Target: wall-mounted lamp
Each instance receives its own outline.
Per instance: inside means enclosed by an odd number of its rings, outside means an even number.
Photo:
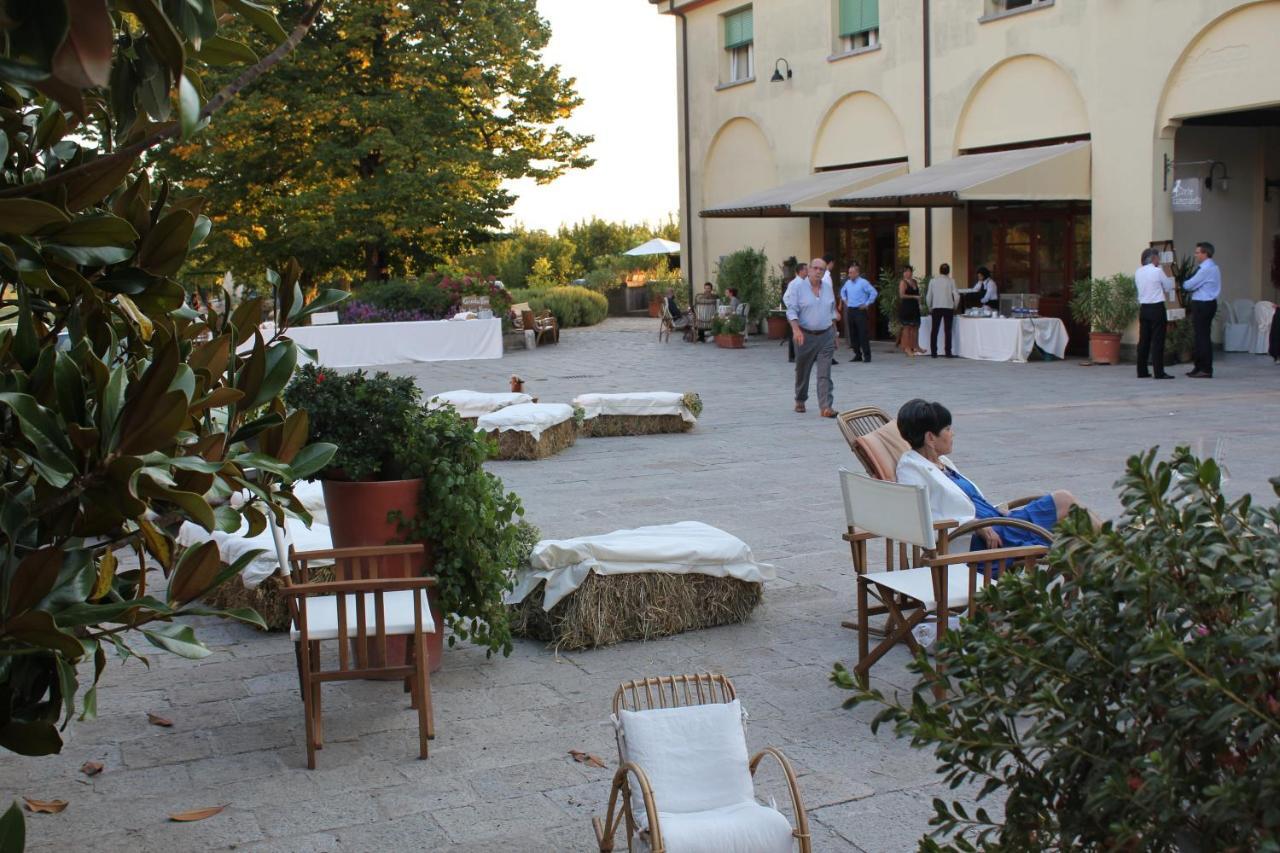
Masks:
[[[1230,181],[1225,163],[1218,161],[1214,161],[1211,163],[1209,176],[1206,177],[1204,182],[1206,189],[1213,190],[1215,185],[1215,180],[1219,189],[1224,192],[1229,191]],[[1218,167],[1222,167],[1222,175],[1215,179],[1214,175],[1215,171]]]
[[[781,82],[792,77],[792,71],[788,61],[784,58],[779,58],[775,63],[775,69],[770,79],[770,82]],[[785,66],[785,79],[780,67],[780,66]]]

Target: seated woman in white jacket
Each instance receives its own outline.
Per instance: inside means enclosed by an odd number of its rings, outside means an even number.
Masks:
[[[1019,518],[1049,530],[1078,502],[1069,491],[1057,490],[1009,512],[1002,512],[987,500],[977,486],[959,473],[946,455],[951,452],[954,438],[951,413],[940,403],[915,398],[902,406],[897,415],[897,429],[912,449],[903,454],[897,466],[896,475],[899,483],[921,486],[926,492],[932,516],[935,520],[953,519],[960,523],[999,516]],[[980,529],[975,535],[970,550],[1048,544],[1037,533],[1017,527],[999,525]]]

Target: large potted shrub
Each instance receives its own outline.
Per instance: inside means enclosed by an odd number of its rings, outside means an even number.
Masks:
[[[438,630],[428,638],[432,669],[440,668],[444,625],[448,624],[456,638],[471,639],[493,651],[510,651],[510,641],[501,600],[515,535],[514,521],[523,512],[516,496],[503,492],[501,482],[480,467],[494,451],[490,441],[463,422],[452,408],[427,412],[413,378],[354,371],[346,374],[309,364],[301,368],[284,395],[289,407],[308,411],[312,434],[339,447],[329,466],[320,472],[335,547],[381,545],[399,541],[423,542],[426,546],[425,562],[418,570],[435,574],[440,581],[429,601]]]
[[[1124,274],[1117,274],[1106,278],[1087,279],[1074,283],[1070,306],[1074,320],[1090,326],[1090,360],[1096,364],[1116,364],[1120,362],[1120,345],[1122,333],[1136,320],[1138,309],[1134,277]]]
[[[777,301],[770,302],[766,280],[769,260],[762,250],[744,248],[731,253],[720,261],[717,268],[716,279],[719,291],[723,296],[731,288],[736,289],[739,299],[749,305],[750,315],[747,322],[758,322]]]
[[[721,348],[740,349],[745,347],[744,338],[745,322],[741,316],[736,314],[724,317],[718,317],[713,323],[713,334],[717,346]]]
[[[1280,505],[1224,497],[1218,464],[1178,448],[1169,462],[1154,463],[1155,450],[1130,458],[1119,485],[1122,514],[1096,531],[1079,510],[1059,526],[1046,571],[1007,572],[981,592],[977,614],[939,642],[934,660],[920,655],[909,667],[921,677],[911,696],[887,698],[876,690],[858,690],[849,703],[880,707],[871,728],[892,722],[899,734],[937,753],[940,774],[954,787],[980,787],[979,801],[994,793],[1003,805],[997,812],[934,799],[936,838],[921,839],[921,850],[1054,850],[1249,851],[1275,849],[1280,830],[1280,631],[1276,592],[1280,587]],[[850,673],[838,667],[832,680],[855,690]],[[945,701],[934,701],[935,686],[949,695]],[[1280,496],[1280,477],[1270,482]]]

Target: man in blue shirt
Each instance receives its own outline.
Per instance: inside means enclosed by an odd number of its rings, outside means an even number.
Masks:
[[[845,314],[845,326],[854,362],[871,362],[870,337],[867,308],[876,302],[878,292],[866,279],[861,277],[859,264],[854,263],[849,266],[847,279],[840,290],[840,299]]]
[[[827,263],[821,258],[815,258],[809,264],[807,281],[795,280],[789,285],[783,299],[795,344],[796,360],[795,389],[795,412],[804,413],[809,389],[810,374],[816,364],[817,372],[817,387],[821,417],[834,418],[838,414],[834,408],[831,375],[831,364],[837,336],[834,324],[837,302],[830,284],[822,282]]]
[[[1194,344],[1193,349],[1194,369],[1186,375],[1195,378],[1212,378],[1213,374],[1211,330],[1221,289],[1221,271],[1213,259],[1214,247],[1210,242],[1198,242],[1193,253],[1199,266],[1195,274],[1183,284],[1183,289],[1191,294],[1191,317],[1194,333]]]

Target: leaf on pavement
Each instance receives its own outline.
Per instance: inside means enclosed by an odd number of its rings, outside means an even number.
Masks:
[[[578,750],[571,749],[569,753],[577,763],[583,763],[600,768],[606,768],[607,766],[603,760],[595,755]]]
[[[153,725],[164,727],[172,727],[173,723],[171,720],[153,713],[148,712],[147,715],[148,722]]]
[[[100,773],[104,770],[104,766],[101,762],[93,761],[86,761],[80,768],[81,772],[88,776],[94,776]]]
[[[203,820],[221,813],[229,804],[223,805],[170,814],[169,819],[176,822],[191,822]]]
[[[45,801],[32,799],[24,796],[23,799],[28,810],[34,813],[56,814],[61,812],[67,808],[69,802],[62,800],[55,800]]]

